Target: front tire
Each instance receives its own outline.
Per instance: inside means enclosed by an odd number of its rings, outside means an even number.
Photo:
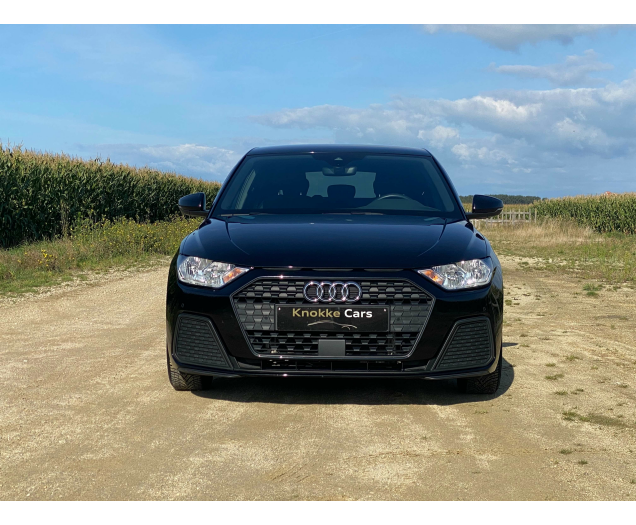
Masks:
[[[212,377],[183,373],[178,370],[168,356],[168,372],[169,380],[174,389],[178,391],[196,391],[207,390],[211,387]]]
[[[502,363],[503,359],[501,351],[500,353],[499,360],[496,368],[494,372],[481,376],[465,378],[461,378],[457,380],[458,389],[462,393],[485,394],[494,394],[499,388],[501,380],[502,370]]]

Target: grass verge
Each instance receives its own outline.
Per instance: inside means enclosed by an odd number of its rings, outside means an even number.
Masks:
[[[101,271],[117,266],[128,267],[142,265],[159,256],[174,255],[182,239],[201,223],[196,219],[176,218],[172,220],[149,223],[138,223],[128,218],[94,224],[87,221],[71,229],[69,236],[49,241],[43,241],[0,250],[0,294],[31,292],[40,287],[73,279],[84,271]],[[489,238],[497,254],[528,258],[533,262],[521,266],[528,271],[536,270],[571,271],[583,278],[600,280],[609,283],[634,283],[636,279],[636,235],[616,234],[599,234],[568,221],[547,220],[525,225],[483,225],[480,229]],[[582,291],[593,297],[602,288],[595,284],[586,284]]]
[[[520,225],[482,224],[479,229],[489,238],[496,252],[501,255],[524,257],[533,261],[522,265],[527,270],[569,271],[587,279],[596,279],[610,283],[624,283],[636,281],[636,235],[617,233],[598,234],[589,228],[579,226],[571,221],[552,219],[547,219],[539,222]],[[590,286],[584,290],[589,295],[596,295],[599,288]]]
[[[40,287],[58,284],[82,275],[86,272],[102,271],[117,267],[128,268],[147,264],[159,256],[170,256],[175,253],[182,239],[189,233],[198,227],[201,221],[196,219],[176,218],[172,220],[152,223],[140,223],[127,219],[121,219],[114,221],[106,221],[96,224],[85,222],[72,229],[69,236],[49,241],[43,241],[19,246],[15,248],[0,250],[0,294],[9,295],[35,291]]]

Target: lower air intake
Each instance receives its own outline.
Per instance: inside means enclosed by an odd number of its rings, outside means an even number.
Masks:
[[[494,347],[490,322],[486,317],[478,319],[461,321],[456,324],[447,341],[438,360],[433,369],[437,371],[470,369],[485,366],[492,360]]]
[[[181,314],[178,319],[175,340],[175,357],[182,363],[226,369],[232,369],[210,320],[200,316]]]

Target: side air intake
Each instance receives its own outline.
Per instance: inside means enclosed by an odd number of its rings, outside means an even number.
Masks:
[[[432,370],[440,371],[469,369],[487,366],[494,356],[494,348],[490,321],[486,318],[459,320],[455,325]]]
[[[186,314],[182,314],[178,317],[175,339],[175,348],[174,353],[177,360],[182,363],[226,369],[232,368],[214,328],[210,320],[204,317]]]

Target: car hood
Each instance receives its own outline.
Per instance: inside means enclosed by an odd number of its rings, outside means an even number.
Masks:
[[[184,239],[180,251],[184,255],[192,255],[248,267],[344,268],[372,269],[377,268],[419,268],[487,256],[487,243],[467,221],[449,222],[444,219],[418,216],[380,215],[326,215],[252,216],[236,216],[223,220],[216,219],[206,220],[200,228]]]

